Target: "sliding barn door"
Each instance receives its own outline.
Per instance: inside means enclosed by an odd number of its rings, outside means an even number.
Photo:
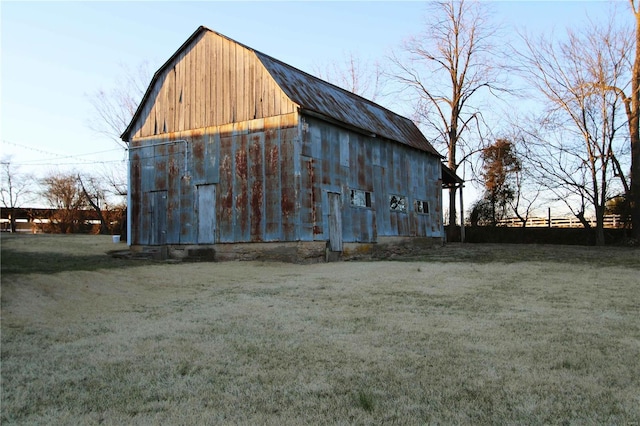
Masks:
[[[151,245],[162,245],[166,244],[167,238],[167,191],[154,191],[150,193],[150,225],[149,223],[150,236],[149,240]]]
[[[342,229],[341,199],[341,193],[332,193],[328,193],[329,209],[329,245],[330,251],[337,252],[343,252]]]

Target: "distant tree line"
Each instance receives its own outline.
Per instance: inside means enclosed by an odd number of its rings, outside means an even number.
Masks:
[[[6,158],[2,162],[2,184],[0,192],[0,199],[3,209],[7,210],[10,219],[9,230],[15,233],[17,228],[15,211],[19,208],[26,208],[37,199],[44,200],[49,207],[47,217],[41,218],[48,220],[38,225],[41,231],[55,233],[68,233],[89,232],[105,234],[121,234],[126,215],[126,207],[124,203],[112,202],[110,195],[113,190],[109,188],[107,181],[100,177],[75,173],[53,172],[38,180],[30,174],[22,174],[17,168],[13,167],[10,159]],[[87,210],[92,211],[92,216],[97,218],[99,224],[93,225],[87,223]]]

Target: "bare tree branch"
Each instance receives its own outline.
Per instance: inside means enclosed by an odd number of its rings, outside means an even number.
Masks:
[[[3,157],[1,164],[2,170],[0,192],[0,200],[3,208],[9,210],[10,216],[10,232],[16,232],[16,220],[14,210],[23,203],[29,202],[31,196],[34,190],[33,185],[35,181],[34,177],[29,174],[21,174],[12,164],[11,157]]]
[[[501,68],[496,60],[498,48],[494,41],[499,28],[489,22],[487,11],[481,3],[473,0],[449,1],[430,2],[424,32],[408,39],[400,49],[404,56],[394,53],[388,58],[395,68],[390,77],[406,87],[406,91],[412,94],[414,109],[422,124],[427,126],[427,130],[438,135],[432,140],[436,146],[441,145],[446,149],[448,167],[455,171],[459,166],[481,150],[484,144],[482,132],[474,132],[470,123],[477,119],[480,111],[471,104],[480,92],[494,93],[502,88]],[[455,187],[449,193],[449,224],[456,224]]]

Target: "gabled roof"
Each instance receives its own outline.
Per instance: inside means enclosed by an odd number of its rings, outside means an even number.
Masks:
[[[160,76],[179,54],[204,32],[210,32],[233,42],[254,53],[289,99],[300,107],[302,113],[307,112],[325,117],[361,130],[368,134],[386,138],[418,149],[442,157],[432,146],[412,121],[362,97],[345,90],[284,63],[205,27],[201,25],[155,74],[130,124],[121,136],[123,140],[129,141],[132,127],[141,114],[145,104],[149,99],[151,91]]]
[[[440,156],[412,121],[360,96],[299,70],[276,59],[256,51],[258,57],[278,84],[291,100],[299,105],[303,110],[308,110],[331,118],[338,121],[363,130],[370,134],[387,138],[413,147]]]

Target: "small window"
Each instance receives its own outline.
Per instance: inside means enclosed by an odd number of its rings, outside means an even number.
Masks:
[[[417,200],[415,203],[415,209],[417,213],[424,214],[428,214],[429,212],[429,205],[427,201],[423,201]]]
[[[407,206],[406,197],[397,195],[391,195],[389,199],[390,199],[390,210],[393,211],[402,212],[406,212]]]
[[[351,205],[357,207],[364,207],[371,208],[371,193],[366,191],[356,190],[351,190]]]

